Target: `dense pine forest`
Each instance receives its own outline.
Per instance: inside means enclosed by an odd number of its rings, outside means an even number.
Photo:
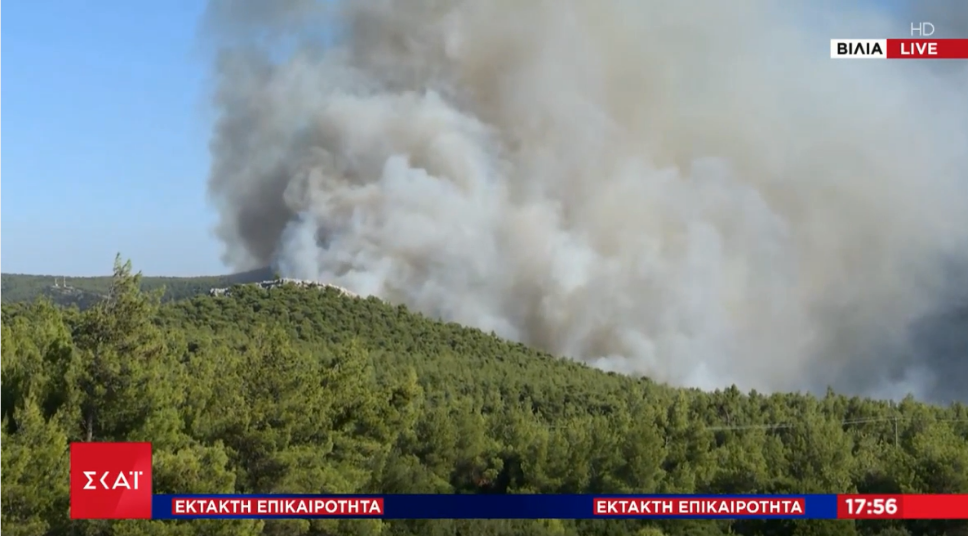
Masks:
[[[145,285],[129,264],[118,264],[100,299],[83,307],[62,307],[45,298],[19,304],[4,299],[2,310],[2,522],[9,535],[160,535],[613,536],[708,536],[730,534],[753,536],[967,535],[966,522],[706,521],[480,521],[289,520],[72,522],[68,518],[68,443],[74,441],[151,441],[154,445],[154,487],[156,493],[865,493],[968,493],[968,406],[937,407],[906,399],[897,403],[839,395],[744,393],[733,387],[714,392],[682,389],[599,371],[454,324],[439,322],[378,300],[345,297],[337,291],[284,286],[270,290],[240,284],[224,297],[201,296],[162,303],[166,290]]]

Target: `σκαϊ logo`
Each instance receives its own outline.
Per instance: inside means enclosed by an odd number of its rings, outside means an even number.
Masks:
[[[82,489],[87,490],[92,490],[139,489],[140,479],[144,471],[135,471],[119,472],[105,471],[100,473],[97,471],[83,471],[87,481]]]
[[[151,462],[152,455],[151,443],[72,443],[70,450],[70,518],[75,519],[150,519],[152,511]]]

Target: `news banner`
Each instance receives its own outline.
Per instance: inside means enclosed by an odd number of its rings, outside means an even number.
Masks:
[[[831,58],[841,59],[968,59],[968,39],[831,39]]]
[[[830,57],[836,59],[949,59],[960,60],[968,59],[968,39],[931,38],[935,33],[935,25],[929,22],[917,22],[910,25],[911,39],[830,39]]]
[[[420,519],[557,519],[664,518],[719,519],[723,518],[876,519],[926,520],[933,519],[968,519],[968,495],[836,495],[832,494],[699,496],[691,495],[435,495],[282,495],[152,494],[152,449],[150,443],[72,443],[70,451],[70,514],[72,519],[149,519],[164,520],[197,519],[343,518]]]

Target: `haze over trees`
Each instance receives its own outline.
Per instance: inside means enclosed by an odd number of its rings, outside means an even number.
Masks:
[[[898,403],[839,395],[741,393],[735,387],[713,392],[677,388],[600,371],[451,323],[442,323],[375,299],[347,298],[335,290],[238,286],[224,297],[200,296],[161,304],[164,289],[151,290],[129,264],[118,263],[99,300],[83,309],[58,307],[45,297],[30,303],[2,303],[2,522],[10,535],[358,535],[713,536],[964,535],[966,522],[684,521],[439,520],[435,521],[293,520],[72,522],[68,518],[68,443],[72,441],[151,441],[154,446],[154,486],[157,493],[874,493],[968,493],[968,409],[964,405],[932,406],[908,398]]]

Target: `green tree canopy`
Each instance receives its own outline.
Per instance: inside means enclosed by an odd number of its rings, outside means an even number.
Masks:
[[[16,535],[212,534],[409,535],[687,536],[706,535],[865,535],[951,536],[968,529],[964,522],[679,521],[569,520],[304,521],[74,522],[67,519],[68,441],[153,441],[155,490],[159,493],[297,492],[302,493],[769,493],[903,492],[968,493],[968,412],[963,405],[931,406],[909,399],[899,404],[827,393],[822,399],[804,394],[744,394],[734,387],[714,392],[672,388],[651,381],[602,372],[451,323],[442,323],[375,299],[352,298],[327,288],[235,286],[228,294],[164,302],[162,290],[145,290],[144,280],[120,259],[100,298],[84,310],[59,308],[43,297],[34,303],[2,305],[2,522]]]

